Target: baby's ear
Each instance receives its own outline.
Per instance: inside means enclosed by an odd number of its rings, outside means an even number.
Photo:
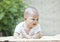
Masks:
[[[24,18],[24,20],[27,20],[27,18]]]

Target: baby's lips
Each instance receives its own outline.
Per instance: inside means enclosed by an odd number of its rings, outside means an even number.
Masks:
[[[32,24],[35,25],[36,25],[36,23]]]

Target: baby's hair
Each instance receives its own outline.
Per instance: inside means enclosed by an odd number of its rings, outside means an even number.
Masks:
[[[29,16],[32,12],[32,14],[36,15],[40,15],[38,14],[38,10],[36,8],[32,7],[29,7],[25,9],[24,14],[24,19],[26,15],[27,16]],[[36,14],[34,14],[34,13],[35,13]]]

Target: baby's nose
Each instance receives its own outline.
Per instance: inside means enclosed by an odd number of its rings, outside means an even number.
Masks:
[[[35,20],[34,23],[37,23],[39,21]]]
[[[37,21],[35,21],[34,24],[37,24]]]

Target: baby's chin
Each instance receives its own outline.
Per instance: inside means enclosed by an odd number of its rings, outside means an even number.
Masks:
[[[38,24],[33,24],[32,27],[34,27]]]

